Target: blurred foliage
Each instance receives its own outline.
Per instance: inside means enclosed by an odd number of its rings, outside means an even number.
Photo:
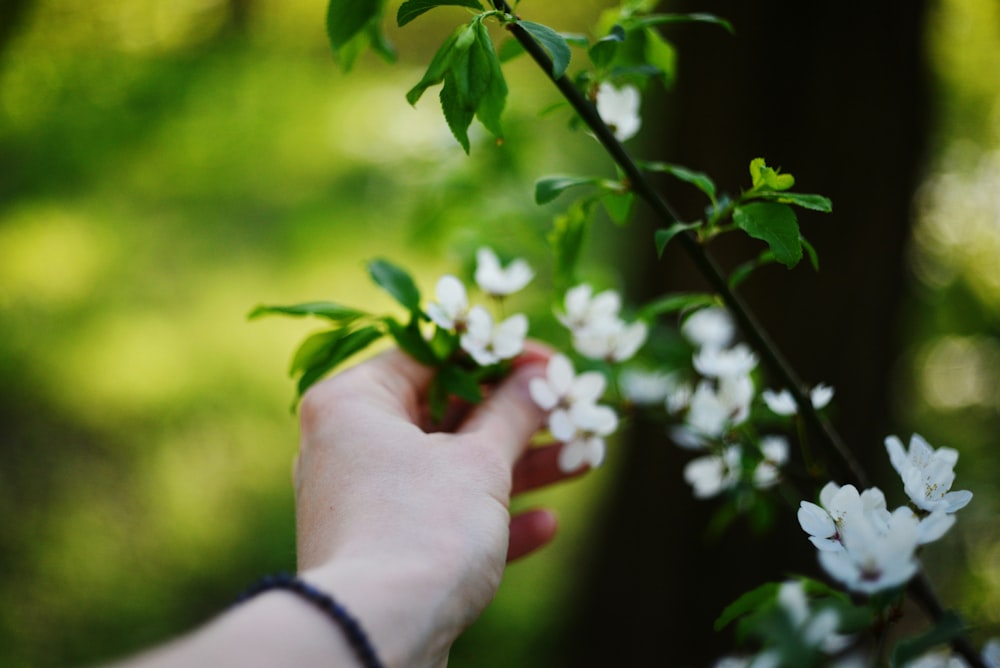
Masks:
[[[901,328],[907,349],[899,367],[897,403],[900,422],[925,435],[933,444],[955,447],[962,453],[957,468],[959,487],[973,490],[976,499],[963,512],[947,546],[926,556],[927,565],[945,600],[952,601],[974,625],[977,641],[1000,633],[1000,534],[995,520],[1000,514],[998,437],[1000,426],[1000,279],[996,267],[1000,249],[1000,5],[982,0],[938,0],[927,27],[928,57],[935,87],[936,113],[933,155],[929,161],[926,179],[916,199],[917,218],[910,255],[916,285]]]
[[[403,58],[393,69],[365,58],[348,77],[336,71],[324,37],[322,5],[302,0],[34,0],[0,49],[0,524],[0,666],[79,665],[112,658],[177,634],[216,613],[261,573],[294,568],[290,470],[297,443],[286,357],[311,326],[300,321],[244,321],[255,304],[327,299],[393,309],[390,300],[364,278],[363,261],[380,254],[406,264],[428,290],[437,274],[461,266],[479,243],[521,250],[543,267],[545,233],[556,207],[533,205],[530,185],[543,172],[608,170],[594,143],[566,129],[566,112],[538,113],[558,101],[544,77],[522,58],[509,66],[512,93],[503,147],[474,132],[477,148],[468,159],[454,142],[432,98],[411,109],[403,97],[458,14],[445,9],[422,18],[421,30],[389,31]],[[1000,130],[999,16],[990,0],[940,0],[929,43],[941,93],[939,150],[914,251],[914,267],[926,286],[909,325],[917,372],[901,371],[900,418],[922,430],[935,443],[960,447],[959,477],[978,494],[961,544],[972,570],[940,569],[972,615],[997,630],[1000,581],[995,528],[997,498],[983,493],[996,483],[1000,458],[990,457],[1000,409],[995,392],[1000,363],[993,266],[962,250],[996,243],[995,173]],[[567,616],[560,614],[586,557],[584,528],[600,509],[602,487],[614,474],[614,450],[607,472],[519,503],[551,503],[563,513],[563,535],[531,562],[511,566],[496,602],[454,649],[453,666],[559,665],[556,639]],[[532,5],[532,19],[581,32],[609,1]],[[984,203],[988,225],[965,227],[952,245],[939,242],[960,216],[940,189],[954,181],[972,189],[963,204]],[[595,240],[590,251],[612,257],[623,240],[611,235]],[[940,389],[965,364],[972,390]]]

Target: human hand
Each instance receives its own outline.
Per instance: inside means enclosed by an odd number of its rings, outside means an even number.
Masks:
[[[302,447],[296,470],[299,569],[306,578],[333,593],[362,620],[387,664],[442,665],[457,634],[479,615],[495,594],[507,559],[520,557],[550,540],[557,529],[552,513],[537,509],[511,518],[508,511],[510,495],[567,478],[557,465],[558,445],[528,448],[529,441],[544,423],[544,414],[532,401],[527,390],[530,379],[542,375],[550,351],[536,346],[516,361],[512,372],[478,406],[455,407],[434,432],[427,417],[426,393],[435,372],[394,349],[311,388],[302,401]]]

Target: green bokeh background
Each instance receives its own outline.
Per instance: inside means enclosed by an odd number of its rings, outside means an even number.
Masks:
[[[366,57],[348,76],[334,68],[323,31],[324,3],[299,0],[232,2],[213,0],[35,0],[0,55],[0,596],[0,666],[82,665],[121,656],[178,633],[213,615],[259,574],[294,567],[290,471],[298,437],[286,368],[292,348],[313,327],[308,321],[245,320],[255,304],[331,299],[383,312],[395,306],[365,278],[364,260],[382,255],[410,268],[426,291],[440,273],[460,269],[480,242],[522,253],[543,267],[545,236],[555,207],[537,208],[531,200],[531,182],[545,173],[609,171],[592,140],[568,129],[564,109],[540,114],[559,101],[549,83],[526,60],[511,63],[507,139],[501,147],[479,132],[469,158],[453,142],[431,94],[413,110],[402,96],[463,10],[447,8],[421,18],[420,29],[389,30],[402,55],[394,67]],[[930,562],[971,617],[1000,630],[1000,552],[995,523],[1000,365],[1000,283],[995,263],[1000,251],[1000,13],[990,0],[939,0],[928,33],[928,53],[939,91],[938,128],[912,249],[916,291],[907,341],[901,342],[899,416],[936,441],[961,448],[976,496],[964,533],[949,544],[966,556],[971,570],[950,573],[945,556]],[[452,666],[556,665],[567,594],[580,583],[588,528],[616,466],[613,452],[607,471],[521,502],[554,504],[562,516],[563,534],[551,549],[510,569],[497,602],[455,649]],[[531,19],[583,32],[607,1],[533,5]],[[614,258],[621,236],[604,230],[591,255]]]

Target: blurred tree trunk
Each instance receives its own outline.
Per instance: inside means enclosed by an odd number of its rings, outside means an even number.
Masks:
[[[800,213],[803,232],[820,251],[821,270],[817,275],[803,264],[791,273],[777,266],[762,270],[745,282],[742,293],[806,382],[829,382],[837,389],[835,425],[877,481],[885,465],[882,441],[888,428],[889,382],[894,360],[895,317],[904,289],[904,249],[909,232],[911,199],[920,174],[926,131],[926,99],[922,36],[926,3],[921,0],[877,0],[858,11],[836,3],[724,0],[706,8],[704,3],[684,2],[669,4],[667,11],[711,11],[734,22],[736,37],[702,26],[673,27],[667,36],[678,47],[680,76],[677,91],[656,107],[663,110],[659,121],[646,106],[647,137],[659,134],[644,154],[707,172],[729,193],[749,185],[748,162],[757,156],[797,177],[796,191],[825,193],[835,202],[833,215]],[[756,540],[741,521],[718,540],[706,539],[706,526],[719,504],[693,501],[681,469],[691,457],[666,441],[661,430],[639,425],[620,455],[624,461],[588,560],[593,566],[581,591],[576,621],[567,640],[571,666],[705,666],[730,649],[731,633],[715,634],[711,624],[725,606],[749,588],[792,572],[818,573],[814,552],[797,525],[792,508],[782,505],[774,533]],[[705,287],[676,247],[658,264],[650,256],[633,290],[639,295]],[[760,245],[722,243],[715,254],[728,268],[760,251]],[[687,219],[700,218],[703,202],[687,195],[694,189],[669,185],[672,200]],[[841,469],[833,467],[830,477],[844,481]]]

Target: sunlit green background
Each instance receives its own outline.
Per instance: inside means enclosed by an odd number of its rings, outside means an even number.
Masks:
[[[463,10],[449,9],[423,17],[420,30],[389,31],[402,56],[394,67],[366,58],[348,76],[334,68],[323,32],[324,2],[301,0],[35,0],[0,57],[0,602],[0,666],[79,665],[116,657],[178,633],[215,613],[258,574],[294,567],[290,473],[297,437],[286,367],[290,351],[312,326],[306,321],[245,321],[255,304],[331,299],[384,311],[394,306],[365,279],[363,262],[380,254],[412,268],[427,290],[440,272],[458,269],[480,241],[541,259],[551,211],[531,202],[531,182],[544,173],[606,169],[592,141],[567,129],[565,111],[539,115],[558,100],[548,84],[526,61],[512,64],[507,141],[499,147],[480,133],[468,159],[451,139],[431,94],[413,110],[402,96]],[[962,447],[961,479],[978,497],[961,519],[967,529],[951,545],[965,553],[973,570],[948,574],[946,562],[938,567],[970,616],[1000,629],[1000,545],[996,541],[997,496],[986,494],[1000,476],[997,433],[1000,392],[1000,11],[992,0],[939,0],[928,29],[928,51],[942,102],[912,249],[913,266],[919,285],[899,370],[899,416],[937,442]],[[588,518],[597,511],[610,470],[544,496],[561,511],[564,532],[557,544],[532,561],[512,567],[495,606],[455,650],[453,665],[557,665],[551,640],[561,630],[564,596],[576,586]],[[533,4],[531,18],[580,32],[608,1]]]

